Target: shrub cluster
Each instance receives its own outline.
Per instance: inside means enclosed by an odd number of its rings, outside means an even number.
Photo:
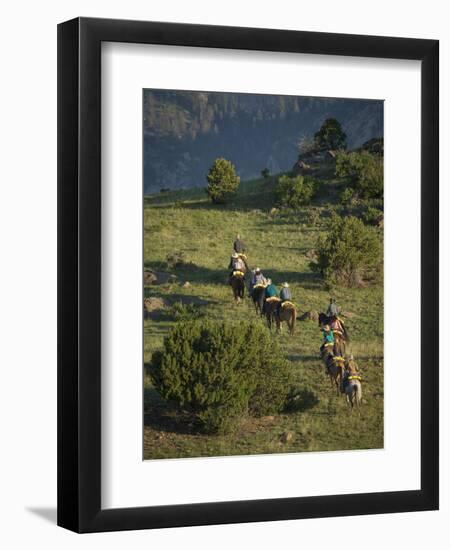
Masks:
[[[373,155],[365,150],[360,152],[340,152],[336,158],[336,175],[347,179],[350,185],[355,192],[352,196],[358,195],[360,197],[365,199],[370,198],[383,198],[383,159]],[[340,197],[345,200],[351,197]]]
[[[277,344],[260,324],[241,322],[233,323],[206,321],[189,321],[175,325],[164,341],[164,350],[153,353],[150,368],[150,375],[157,391],[166,399],[173,401],[181,407],[190,411],[206,433],[226,433],[233,430],[246,414],[257,416],[277,413],[283,409],[290,389],[289,363],[282,355]]]
[[[205,311],[195,304],[185,304],[181,301],[177,301],[170,308],[168,313],[173,317],[175,321],[183,321],[201,318],[205,316]]]
[[[278,180],[275,190],[275,197],[277,206],[297,209],[306,204],[309,204],[317,189],[317,182],[311,176],[302,176],[290,177],[286,175],[282,175]]]
[[[230,161],[223,158],[217,158],[214,162],[209,171],[207,178],[208,184],[206,190],[207,194],[213,203],[222,204],[230,200],[237,191],[240,183],[240,179],[237,175],[234,165]]]
[[[366,224],[371,225],[378,226],[383,219],[383,211],[377,208],[370,206],[369,206],[365,212],[362,217],[363,220]]]
[[[311,267],[322,274],[324,278],[330,282],[344,285],[349,287],[362,285],[377,278],[382,268],[382,247],[379,235],[375,229],[367,226],[360,220],[352,216],[346,217],[334,216],[331,221],[329,232],[324,236],[319,237],[316,247],[317,261],[312,263]]]

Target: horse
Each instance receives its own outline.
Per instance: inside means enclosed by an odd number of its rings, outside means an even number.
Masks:
[[[277,311],[281,301],[279,297],[270,297],[265,299],[263,307],[263,311],[266,317],[268,328],[271,330],[273,324],[276,319]],[[278,322],[277,327],[278,329]]]
[[[320,314],[319,312],[318,322],[318,326],[321,327],[325,325],[330,324],[331,320],[331,318],[324,313],[322,311]]]
[[[352,411],[355,406],[359,409],[361,405],[362,401],[362,389],[361,378],[358,374],[358,368],[356,364],[351,357],[345,361],[345,375],[343,384],[347,402],[350,407]]]
[[[265,296],[265,287],[262,285],[255,285],[252,290],[251,295],[255,308],[256,313],[262,315],[263,315],[263,311]]]
[[[295,325],[297,314],[296,310],[295,305],[290,302],[285,302],[279,306],[275,312],[274,318],[275,318],[277,329],[281,333],[281,324],[284,320],[287,323],[290,336],[293,335],[295,330]]]
[[[238,273],[234,272],[231,277],[230,282],[232,288],[234,299],[238,305],[244,297],[245,284],[244,279],[244,274],[240,272]]]
[[[326,357],[325,361],[327,369],[327,375],[330,377],[331,387],[336,389],[338,396],[341,392],[343,379],[345,367],[345,361],[344,357],[334,355],[330,353]]]

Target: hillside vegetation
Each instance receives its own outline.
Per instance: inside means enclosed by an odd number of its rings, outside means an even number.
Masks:
[[[144,455],[147,459],[265,453],[383,448],[383,282],[357,288],[327,287],[319,273],[311,270],[311,261],[318,237],[327,231],[333,212],[351,214],[362,217],[365,211],[358,204],[343,206],[338,201],[347,183],[333,176],[334,170],[325,167],[319,175],[320,188],[311,205],[292,210],[274,208],[275,177],[241,182],[238,193],[228,205],[214,205],[208,199],[203,188],[159,193],[144,197],[144,268],[167,272],[175,276],[165,284],[145,286],[145,297],[154,298],[157,305],[144,321],[144,361],[148,366],[153,352],[163,349],[163,339],[178,320],[197,318],[232,322],[249,321],[266,325],[257,315],[249,298],[239,305],[234,304],[228,280],[228,264],[235,236],[239,232],[247,246],[250,267],[259,266],[279,287],[284,280],[290,284],[299,315],[310,310],[324,311],[332,295],[347,314],[346,323],[352,339],[349,350],[355,357],[363,377],[363,404],[361,415],[349,413],[345,400],[333,392],[318,353],[322,337],[316,321],[297,321],[295,336],[289,336],[285,328],[281,335],[272,334],[290,361],[293,395],[292,406],[281,414],[245,419],[236,431],[227,435],[207,435],[199,433],[190,416],[163,399],[153,387],[147,368],[144,383]],[[170,256],[183,259],[168,262]]]
[[[173,189],[196,186],[203,181],[209,167],[216,157],[225,157],[238,167],[238,174],[244,181],[257,176],[266,165],[272,173],[290,169],[296,156],[298,141],[302,135],[312,137],[326,117],[334,117],[342,121],[347,137],[348,147],[353,148],[372,138],[383,135],[383,102],[373,100],[303,97],[261,94],[159,90],[144,90],[144,185],[146,193],[153,193],[164,187]]]

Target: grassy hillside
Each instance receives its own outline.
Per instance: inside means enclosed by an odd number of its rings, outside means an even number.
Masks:
[[[145,197],[144,224],[144,267],[172,272],[177,279],[164,285],[145,286],[145,296],[164,299],[165,309],[153,312],[144,322],[144,361],[149,362],[152,352],[162,347],[163,338],[178,317],[191,314],[232,321],[242,319],[260,323],[248,298],[239,306],[233,302],[231,288],[226,284],[228,273],[227,267],[236,233],[240,233],[248,248],[249,263],[251,267],[259,266],[279,286],[284,281],[289,282],[300,314],[309,310],[324,311],[332,294],[348,315],[347,325],[352,337],[350,348],[362,372],[364,405],[361,414],[349,414],[344,398],[335,396],[318,355],[322,335],[314,321],[298,321],[295,336],[276,335],[292,363],[296,387],[301,393],[296,411],[273,417],[246,420],[235,434],[223,436],[208,436],[196,433],[189,419],[176,414],[152,387],[149,377],[145,376],[144,413],[144,455],[145,459],[243,454],[378,448],[383,447],[383,286],[352,289],[343,288],[327,289],[318,275],[310,271],[308,253],[313,248],[318,235],[326,229],[327,221],[342,183],[325,173],[322,178],[323,188],[315,204],[296,212],[272,212],[274,180],[259,180],[243,183],[233,204],[217,207],[208,202],[203,189],[158,194]],[[181,250],[190,265],[183,268],[168,270],[166,259],[168,255]],[[279,436],[286,431],[293,431],[293,440],[283,445]]]

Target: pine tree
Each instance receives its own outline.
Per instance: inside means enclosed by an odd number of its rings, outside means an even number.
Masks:
[[[236,193],[239,186],[240,180],[236,173],[235,167],[230,161],[223,158],[216,159],[211,167],[207,176],[208,185],[206,191],[212,202],[220,204],[225,203],[230,200],[232,196]]]

